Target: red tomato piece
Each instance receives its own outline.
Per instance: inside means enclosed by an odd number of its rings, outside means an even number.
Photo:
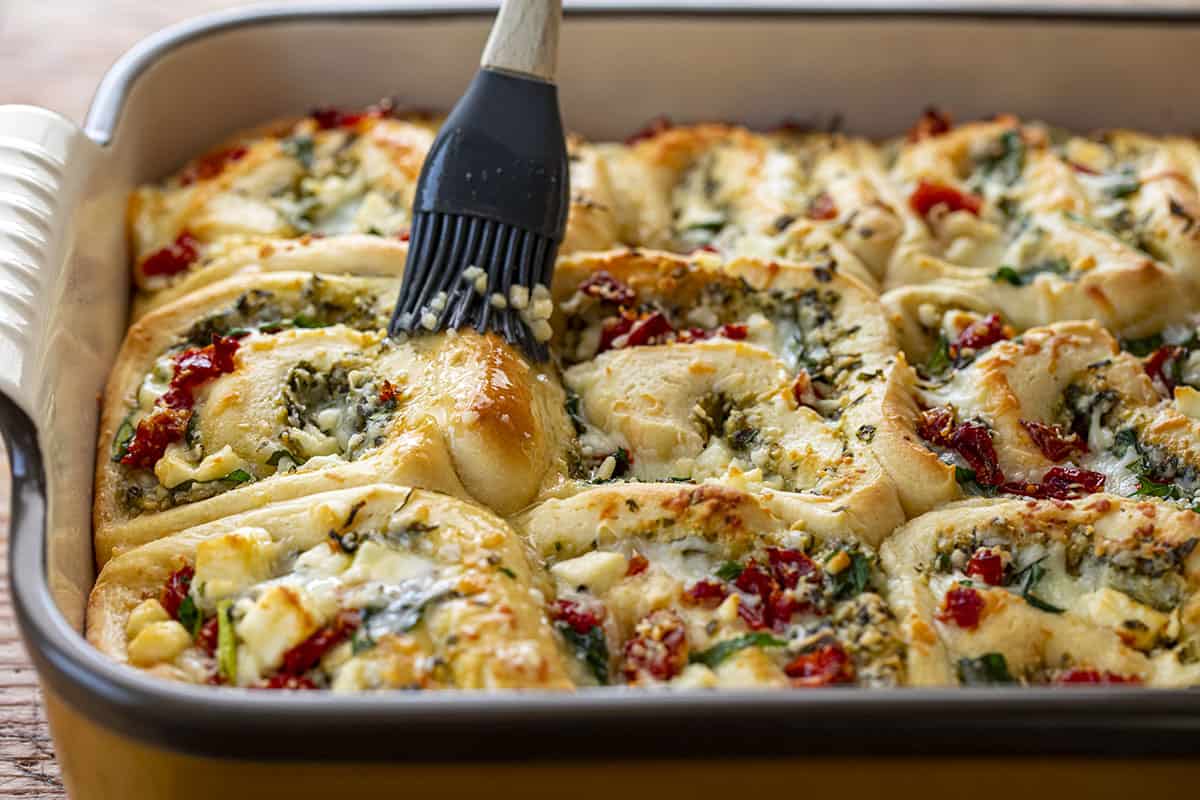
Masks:
[[[672,325],[662,313],[656,311],[634,323],[627,335],[624,347],[634,347],[658,343],[659,338],[674,332]]]
[[[829,221],[837,218],[839,213],[838,209],[831,196],[825,192],[821,192],[812,202],[809,206],[806,214],[809,219],[820,221]]]
[[[967,565],[966,574],[970,576],[978,577],[989,585],[999,585],[1003,583],[1005,568],[1002,556],[998,552],[982,549],[973,554]]]
[[[787,549],[768,547],[767,553],[772,575],[779,585],[790,589],[796,587],[802,577],[812,574],[820,573],[820,567],[802,551],[794,549]]]
[[[942,622],[952,622],[960,628],[973,629],[978,626],[986,604],[982,595],[973,588],[961,586],[955,586],[946,594],[942,608],[936,617]]]
[[[191,565],[184,565],[173,572],[167,579],[160,593],[159,601],[169,616],[173,619],[177,619],[180,606],[189,593],[191,583],[194,577],[195,571]]]
[[[792,686],[803,688],[814,688],[838,684],[853,683],[855,679],[855,667],[849,656],[840,643],[833,642],[822,646],[816,650],[799,655],[784,668],[785,674],[792,679]]]
[[[1020,423],[1035,444],[1043,454],[1052,461],[1061,461],[1076,451],[1086,453],[1087,449],[1086,443],[1076,434],[1065,435],[1058,425],[1048,425],[1035,421],[1020,419]]]
[[[1168,396],[1172,394],[1178,382],[1171,376],[1177,372],[1175,365],[1177,361],[1184,353],[1183,348],[1172,345],[1163,345],[1154,351],[1146,360],[1144,366],[1145,372],[1151,379],[1157,389]]]
[[[975,473],[975,480],[980,484],[986,486],[1000,486],[1004,481],[988,428],[980,422],[968,421],[960,424],[954,430],[952,442],[953,449],[966,460]]]
[[[213,656],[216,651],[218,643],[219,621],[217,616],[213,616],[204,622],[195,637],[196,644],[204,650],[209,656]]]
[[[693,584],[684,591],[684,599],[694,604],[715,607],[725,600],[729,593],[727,586],[723,583],[709,580],[702,580]]]
[[[630,135],[625,141],[625,145],[632,145],[644,140],[653,138],[666,131],[670,130],[673,126],[671,121],[666,115],[661,115],[651,120],[641,129]]]
[[[916,142],[941,135],[948,132],[952,129],[952,121],[949,115],[942,113],[938,109],[931,107],[926,109],[908,133],[907,138],[909,142]]]
[[[1135,675],[1127,676],[1112,672],[1086,668],[1074,668],[1063,673],[1056,677],[1054,683],[1062,685],[1098,684],[1142,684],[1141,678]]]
[[[161,457],[169,445],[183,439],[191,414],[191,410],[159,407],[140,420],[119,463],[137,469],[148,469],[153,467]]]
[[[636,576],[646,571],[649,566],[649,561],[639,553],[635,552],[629,560],[626,573],[626,576]]]
[[[249,152],[245,146],[236,146],[208,154],[194,161],[186,167],[180,177],[180,186],[187,186],[197,181],[204,180],[209,180],[220,175],[229,164],[240,160]]]
[[[173,243],[151,253],[143,261],[141,267],[143,274],[148,277],[174,275],[187,270],[199,257],[198,247],[200,243],[187,231],[183,231],[176,238]]]
[[[588,296],[621,306],[629,306],[634,304],[637,298],[636,294],[633,289],[607,272],[602,270],[592,274],[578,286],[578,291]]]
[[[299,676],[315,667],[323,656],[330,650],[351,636],[361,623],[362,619],[361,613],[356,610],[342,610],[335,617],[333,621],[284,653],[280,672],[290,675]]]
[[[966,211],[973,215],[978,216],[982,206],[982,197],[956,189],[947,185],[931,182],[921,179],[909,199],[910,207],[922,217],[927,219],[929,214],[935,207],[942,206],[949,212]]]
[[[660,609],[652,612],[637,624],[634,636],[627,641],[624,648],[624,656],[621,668],[626,680],[632,683],[642,682],[648,678],[660,681],[667,681],[679,674],[688,663],[688,645],[686,629],[682,619],[673,611]]]
[[[993,313],[981,320],[976,320],[963,329],[954,343],[957,349],[969,348],[979,350],[996,342],[1010,338],[1009,332],[998,314]]]
[[[923,411],[919,416],[916,425],[916,432],[922,439],[932,444],[948,448],[953,446],[953,437],[956,426],[956,417],[954,409],[949,406],[940,406]]]
[[[602,606],[586,607],[581,603],[566,599],[558,599],[552,612],[554,620],[563,622],[571,627],[577,633],[582,635],[602,624],[605,614]]]

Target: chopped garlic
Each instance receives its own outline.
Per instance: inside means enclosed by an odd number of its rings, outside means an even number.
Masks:
[[[172,661],[192,644],[192,635],[176,620],[166,620],[149,623],[129,642],[128,653],[130,662],[136,666],[143,667]]]

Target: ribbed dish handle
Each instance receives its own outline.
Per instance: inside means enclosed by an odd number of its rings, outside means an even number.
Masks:
[[[45,421],[45,363],[52,296],[62,274],[68,247],[69,220],[80,196],[91,159],[100,151],[97,145],[86,137],[78,126],[51,111],[31,106],[0,106],[0,389],[40,426]]]

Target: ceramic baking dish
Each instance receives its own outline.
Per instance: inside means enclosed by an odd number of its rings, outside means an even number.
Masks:
[[[831,754],[1182,754],[1200,747],[1200,694],[1185,691],[996,689],[687,693],[649,693],[604,689],[575,694],[391,694],[349,697],[222,691],[163,682],[107,660],[79,635],[93,574],[90,509],[98,394],[124,332],[130,286],[123,222],[129,188],[156,178],[234,130],[323,103],[355,105],[393,94],[407,105],[448,108],[470,78],[494,8],[487,5],[329,5],[324,7],[244,10],[192,21],[148,38],[120,60],[104,78],[84,128],[40,108],[0,106],[0,415],[14,474],[11,577],[19,623],[45,689],[50,720],[68,783],[79,797],[288,796],[391,784],[464,790],[468,780],[517,780],[519,762],[556,760],[545,786],[616,757],[700,759],[666,783],[661,771],[626,761],[623,770],[671,789],[725,785],[712,756],[749,758]],[[1082,129],[1123,124],[1150,130],[1200,131],[1200,106],[1189,97],[1200,62],[1200,13],[1151,8],[1056,11],[1049,6],[751,2],[673,4],[569,3],[561,50],[562,102],[568,126],[594,138],[621,137],[660,112],[679,120],[734,119],[765,126],[789,118],[875,136],[903,130],[921,108],[934,101],[964,119],[1005,110]],[[452,760],[493,766],[438,771],[411,764]],[[755,774],[787,782],[788,760],[773,760]],[[574,782],[575,794],[598,791],[602,783]],[[911,762],[896,762],[914,778],[921,770]]]

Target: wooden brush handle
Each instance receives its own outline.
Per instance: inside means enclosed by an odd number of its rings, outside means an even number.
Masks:
[[[562,0],[504,0],[492,29],[481,60],[482,67],[534,78],[553,83],[557,60],[558,33],[562,15]]]

